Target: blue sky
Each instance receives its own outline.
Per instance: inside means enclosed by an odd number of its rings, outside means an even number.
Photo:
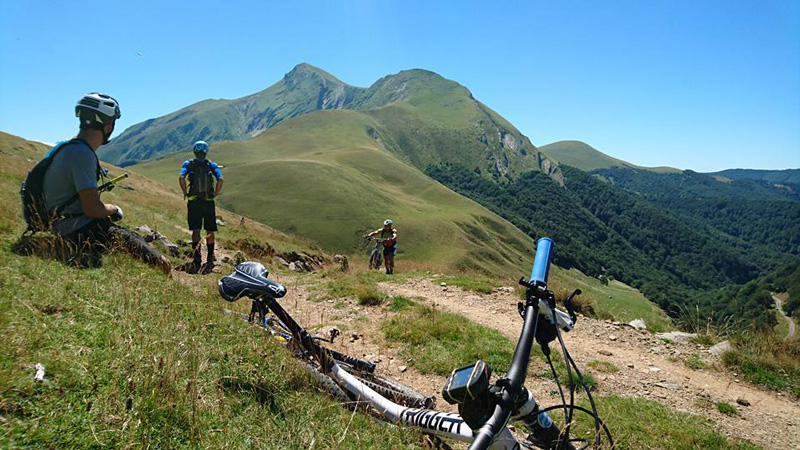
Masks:
[[[117,130],[207,98],[237,98],[269,87],[300,61],[320,67],[348,83],[366,87],[382,76],[410,68],[427,68],[467,86],[476,97],[506,117],[537,145],[568,139],[581,140],[613,156],[644,166],[664,165],[708,171],[737,167],[776,169],[800,167],[800,1],[655,1],[461,2],[427,1],[223,2],[187,1],[155,2],[33,1],[5,0],[0,20],[0,130],[49,143],[74,135],[77,123],[72,115],[74,104],[83,93],[96,90],[111,94],[121,102],[123,116]]]

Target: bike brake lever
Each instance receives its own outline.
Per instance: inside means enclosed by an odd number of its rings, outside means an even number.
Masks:
[[[577,322],[577,316],[574,309],[572,305],[572,298],[583,293],[579,288],[573,291],[568,297],[564,303],[567,310],[571,319],[572,319],[573,323]]]

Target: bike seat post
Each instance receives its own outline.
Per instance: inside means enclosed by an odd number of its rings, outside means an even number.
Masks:
[[[258,310],[258,308],[257,304],[258,300],[256,299],[252,299],[250,312],[248,316],[248,322],[251,323],[253,322],[255,315]]]
[[[267,310],[266,303],[263,299],[259,299],[259,323],[264,323],[266,318],[266,314]]]

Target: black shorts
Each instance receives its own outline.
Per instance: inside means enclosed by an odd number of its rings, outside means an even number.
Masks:
[[[215,202],[212,200],[205,200],[197,199],[188,201],[188,226],[191,231],[203,229],[207,231],[217,231],[216,215],[215,210]]]
[[[395,244],[395,245],[390,247],[384,246],[383,251],[383,253],[384,257],[393,256],[397,253],[397,245]]]

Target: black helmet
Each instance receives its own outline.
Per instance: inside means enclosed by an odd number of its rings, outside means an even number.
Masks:
[[[107,95],[95,92],[84,95],[78,102],[75,107],[75,114],[80,120],[80,124],[81,128],[100,128],[111,122],[121,117],[119,105],[115,99]]]

